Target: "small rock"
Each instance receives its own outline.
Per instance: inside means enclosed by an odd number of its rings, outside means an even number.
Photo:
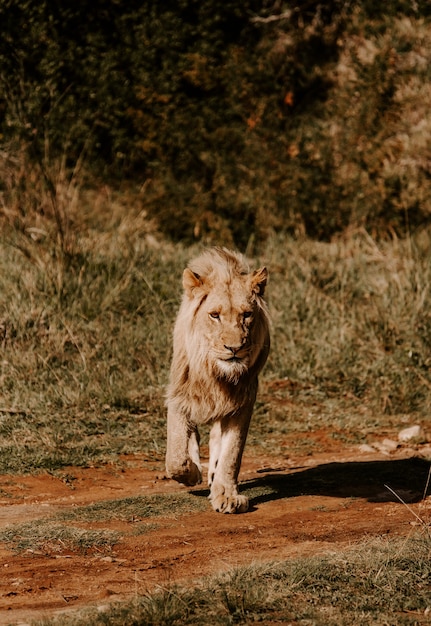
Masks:
[[[394,451],[398,448],[399,444],[399,443],[393,440],[386,438],[381,442],[376,442],[374,445],[379,451],[385,454],[388,454]]]
[[[423,430],[420,425],[414,425],[404,429],[399,432],[398,436],[398,440],[402,442],[406,442],[410,441],[414,439],[423,440],[424,438],[424,434]]]
[[[368,444],[362,444],[358,446],[360,452],[365,453],[371,453],[376,451],[374,447]]]

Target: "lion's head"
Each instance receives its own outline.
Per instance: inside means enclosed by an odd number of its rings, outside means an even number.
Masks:
[[[244,258],[239,254],[220,248],[211,248],[191,262],[184,271],[183,278],[184,295],[174,334],[174,346],[178,349],[180,345],[184,346],[182,363],[187,369],[187,375],[194,377],[204,376],[210,374],[214,378],[236,384],[246,375],[253,371],[257,374],[265,363],[269,349],[268,314],[263,297],[267,279],[267,271],[265,267],[251,273]]]

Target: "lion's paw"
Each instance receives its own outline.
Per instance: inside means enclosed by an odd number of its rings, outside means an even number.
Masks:
[[[217,512],[228,514],[244,513],[248,510],[249,506],[249,500],[246,496],[235,494],[237,495],[232,495],[220,494],[212,497],[210,494],[210,499],[213,509]]]
[[[187,460],[181,467],[177,467],[173,468],[167,467],[168,476],[174,480],[187,486],[193,486],[202,482],[202,475],[201,470],[192,460]]]

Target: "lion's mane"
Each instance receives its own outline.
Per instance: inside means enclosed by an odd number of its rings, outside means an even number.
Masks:
[[[242,407],[254,403],[257,387],[257,376],[267,359],[269,348],[269,323],[267,307],[262,297],[266,283],[266,270],[262,269],[252,273],[243,256],[222,248],[213,248],[206,251],[190,263],[183,276],[184,293],[174,330],[171,373],[166,402],[176,404],[183,414],[193,419],[195,423],[205,423],[233,413]],[[234,315],[243,316],[242,328],[237,329],[238,339],[233,329],[223,328],[224,320],[213,320],[210,315],[216,315],[223,307]],[[222,340],[227,337],[243,343],[245,347],[239,354],[243,358],[224,360],[226,348]],[[250,323],[245,316],[250,316]]]

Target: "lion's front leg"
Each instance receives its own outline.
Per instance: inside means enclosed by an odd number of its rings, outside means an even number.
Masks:
[[[238,493],[238,477],[250,419],[250,415],[244,415],[242,420],[234,419],[225,419],[215,423],[210,433],[210,455],[208,479],[210,490],[210,501],[215,511],[223,513],[242,513],[248,510],[249,502],[247,497]]]
[[[168,409],[167,432],[166,472],[169,477],[179,482],[189,486],[196,485],[202,481],[202,469],[199,456],[199,434],[196,425],[191,424],[182,414],[173,407],[169,405]]]

